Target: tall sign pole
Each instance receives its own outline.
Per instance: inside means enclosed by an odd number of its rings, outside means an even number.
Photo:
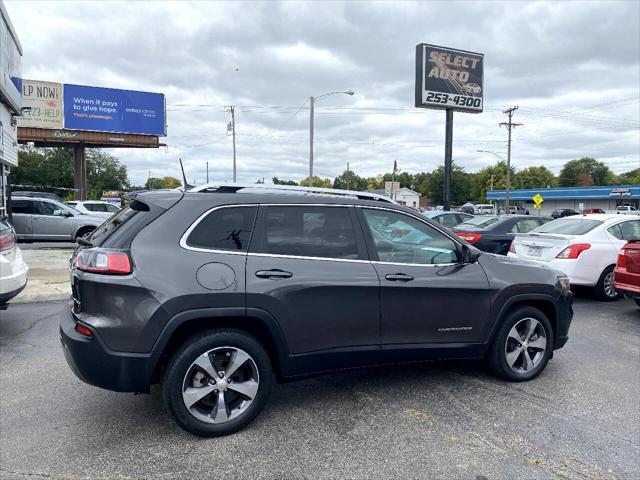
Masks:
[[[505,110],[502,112],[508,115],[508,122],[504,122],[500,123],[500,126],[505,126],[508,130],[508,141],[507,164],[506,178],[505,199],[505,212],[508,216],[509,212],[511,182],[511,133],[512,129],[523,124],[519,123],[513,123],[512,118],[515,111],[520,107],[516,106]]]
[[[453,109],[446,109],[445,141],[444,177],[443,196],[443,207],[445,211],[449,211],[451,208],[451,194],[452,172],[452,151],[453,129]]]
[[[313,149],[314,145],[314,104],[315,100],[312,95],[310,98],[310,139],[309,162],[309,186],[312,186],[313,171],[314,151]]]
[[[452,177],[452,168],[453,114],[455,110],[470,113],[481,113],[483,108],[483,54],[426,44],[417,44],[416,49],[415,97],[415,107],[446,110],[443,200],[443,208],[447,210],[451,209]]]
[[[233,153],[233,180],[234,184],[237,180],[236,169],[236,140],[235,117],[235,107],[231,105],[230,109],[231,115],[232,131]]]

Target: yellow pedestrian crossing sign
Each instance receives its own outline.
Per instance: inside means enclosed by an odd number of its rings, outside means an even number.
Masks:
[[[533,202],[535,203],[535,207],[538,208],[540,208],[540,206],[543,202],[544,200],[542,196],[538,193],[536,195],[532,197]]]

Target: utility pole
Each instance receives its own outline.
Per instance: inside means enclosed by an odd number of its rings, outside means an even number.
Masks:
[[[313,170],[313,161],[314,153],[313,149],[314,139],[314,103],[315,101],[313,95],[310,98],[310,142],[309,165],[309,185],[312,186]]]
[[[347,179],[347,190],[351,189],[350,188],[350,182],[349,178],[350,176],[348,175],[349,169],[349,163],[348,161],[346,165]]]
[[[237,178],[236,173],[236,140],[235,117],[235,106],[230,106],[231,120],[232,135],[233,147],[233,182],[235,183]]]
[[[208,160],[206,163],[206,182],[208,185],[209,181],[209,169]]]
[[[520,107],[516,106],[505,110],[504,109],[503,113],[508,115],[508,122],[503,122],[498,125],[505,126],[508,130],[508,143],[507,166],[506,179],[505,202],[505,212],[508,216],[509,212],[509,201],[511,185],[510,173],[511,161],[511,133],[512,129],[523,124],[519,123],[513,123],[512,118],[515,111]]]

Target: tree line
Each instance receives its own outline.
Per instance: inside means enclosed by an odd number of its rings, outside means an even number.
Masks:
[[[616,176],[606,164],[589,157],[568,161],[557,176],[544,166],[533,166],[518,170],[511,166],[511,185],[513,189],[625,184],[640,184],[640,167]],[[19,151],[19,165],[11,169],[11,183],[15,185],[29,185],[39,190],[52,191],[68,198],[73,197],[73,154],[71,149],[61,148],[23,150]],[[150,177],[144,185],[133,185],[128,178],[127,169],[116,157],[97,149],[88,149],[86,155],[88,199],[99,199],[103,191],[130,191],[146,189],[174,188],[182,186],[182,182],[174,177]],[[469,201],[483,201],[486,197],[486,192],[491,189],[504,189],[506,185],[506,163],[501,161],[476,172],[467,172],[464,167],[454,164],[452,171],[452,202],[457,205]],[[317,177],[303,179],[299,181],[272,178],[273,184],[310,186],[361,191],[383,189],[385,182],[392,181],[393,173],[386,173],[371,177],[362,177],[352,170],[346,170],[333,180]],[[412,189],[436,204],[442,204],[444,176],[444,167],[440,165],[432,171],[416,173],[400,172],[395,176],[400,186]]]

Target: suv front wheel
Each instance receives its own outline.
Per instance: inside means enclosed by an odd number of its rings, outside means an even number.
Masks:
[[[220,436],[236,432],[251,422],[260,412],[268,400],[272,383],[272,369],[268,355],[258,342],[252,337],[242,332],[231,330],[214,330],[192,337],[185,342],[172,357],[166,369],[163,385],[163,395],[166,407],[174,417],[179,425],[191,433],[204,436]]]
[[[518,308],[510,312],[506,316],[493,340],[488,359],[492,370],[499,376],[507,380],[519,382],[533,379],[543,371],[551,355],[554,341],[551,325],[546,316],[538,309],[526,306]]]

